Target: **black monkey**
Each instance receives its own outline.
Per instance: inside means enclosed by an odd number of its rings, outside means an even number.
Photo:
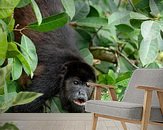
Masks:
[[[39,60],[39,64],[36,70],[36,74],[32,80],[32,83],[26,86],[26,91],[31,91],[43,93],[44,95],[38,98],[32,102],[27,104],[14,107],[13,110],[15,112],[43,112],[43,106],[47,100],[53,97],[58,94],[61,100],[62,107],[70,112],[84,112],[84,102],[91,98],[92,89],[87,86],[86,82],[91,81],[95,82],[96,77],[93,68],[89,65],[82,59],[78,50],[76,47],[75,42],[74,31],[67,25],[59,29],[46,33],[42,33],[36,32],[29,30],[25,30],[23,33],[29,37],[35,44]],[[36,0],[37,3],[44,17],[45,17],[61,12],[63,8],[60,0]],[[34,14],[30,5],[27,6],[20,9],[16,9],[14,15],[16,22],[20,28],[32,22],[36,21]],[[16,39],[18,42],[20,39],[20,34],[15,33]]]

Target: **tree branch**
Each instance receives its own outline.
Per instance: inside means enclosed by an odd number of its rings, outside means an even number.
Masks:
[[[97,59],[110,62],[112,63],[116,63],[117,61],[117,60],[114,54],[109,48],[99,47],[90,47],[90,50],[93,55],[95,59]]]
[[[98,59],[106,61],[113,63],[117,63],[117,58],[116,54],[121,56],[127,61],[135,68],[138,69],[136,68],[140,68],[134,64],[130,59],[127,58],[129,57],[127,57],[122,53],[120,51],[109,48],[103,47],[90,47],[90,51],[91,51],[95,59]]]

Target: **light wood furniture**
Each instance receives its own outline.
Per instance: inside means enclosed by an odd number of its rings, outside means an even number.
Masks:
[[[163,121],[161,118],[160,122],[158,121],[154,121],[150,119],[152,115],[152,110],[151,108],[157,104],[156,102],[158,102],[158,103],[160,107],[161,115],[160,115],[162,118],[163,111],[163,69],[138,69],[134,71],[134,72],[129,83],[128,90],[127,88],[126,93],[122,102],[137,103],[142,104],[142,113],[140,119],[131,119],[125,118],[118,116],[109,115],[108,113],[100,114],[104,111],[102,107],[107,105],[108,104],[101,105],[100,103],[98,110],[94,109],[94,107],[92,108],[88,108],[89,112],[92,112],[93,114],[92,126],[92,130],[96,130],[97,122],[99,117],[107,118],[120,121],[124,130],[127,130],[127,127],[125,123],[128,123],[141,124],[141,130],[147,130],[148,126],[148,124],[157,125],[163,126]],[[117,99],[114,87],[109,85],[104,85],[91,83],[87,83],[91,86],[95,87],[95,97],[94,95],[95,100],[99,100],[100,100],[101,94],[101,88],[107,88],[109,91],[113,101],[109,103],[115,102],[118,100]],[[86,107],[91,103],[93,102],[89,101],[87,102]],[[98,102],[97,104],[99,104],[99,101]]]

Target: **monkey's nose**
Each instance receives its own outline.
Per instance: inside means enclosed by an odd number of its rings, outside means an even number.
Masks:
[[[85,96],[86,94],[87,93],[83,90],[79,90],[79,95],[81,95]]]

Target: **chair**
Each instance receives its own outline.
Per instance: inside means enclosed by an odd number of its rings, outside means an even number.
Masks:
[[[122,102],[118,102],[116,96],[113,86],[96,84],[94,83],[87,83],[91,86],[95,87],[95,94],[94,98],[97,100],[90,100],[86,102],[86,108],[85,108],[87,112],[93,112],[92,130],[96,130],[97,120],[98,122],[98,117],[108,118],[111,119],[120,121],[124,130],[127,130],[127,127],[125,123],[130,123],[141,124],[141,130],[147,130],[148,124],[158,125],[162,125],[163,127],[163,69],[138,69],[134,71],[130,80]],[[100,98],[101,88],[108,88],[113,101],[101,101]]]

